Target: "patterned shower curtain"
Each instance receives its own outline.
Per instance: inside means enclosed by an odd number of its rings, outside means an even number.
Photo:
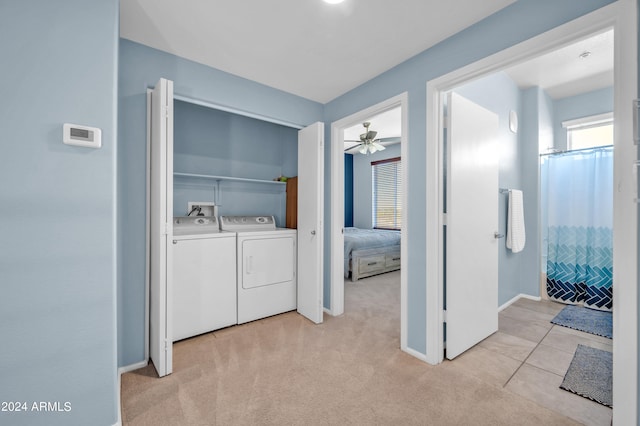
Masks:
[[[605,147],[550,155],[543,158],[541,165],[543,238],[547,239],[546,285],[547,293],[551,299],[568,304],[584,303],[587,307],[603,310],[612,310],[612,267],[613,183],[613,147]]]

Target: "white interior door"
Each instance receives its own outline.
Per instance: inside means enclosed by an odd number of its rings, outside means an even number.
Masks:
[[[446,355],[449,360],[454,358],[498,330],[498,244],[500,240],[495,235],[498,231],[498,198],[499,194],[498,179],[499,168],[497,148],[498,115],[454,93],[450,93],[448,99],[448,127],[446,253]]]
[[[323,319],[323,229],[322,218],[324,207],[324,187],[323,176],[324,154],[324,123],[317,122],[299,131],[298,136],[298,244],[297,311],[315,323],[322,323]]]
[[[151,93],[151,118],[150,123],[151,141],[150,202],[151,207],[150,250],[150,357],[160,377],[170,374],[172,370],[172,298],[168,296],[172,294],[173,261],[172,248],[173,186],[173,82],[165,79],[160,79]]]

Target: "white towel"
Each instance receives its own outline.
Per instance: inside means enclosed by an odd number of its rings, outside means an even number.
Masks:
[[[526,238],[524,218],[523,199],[522,191],[518,190],[509,190],[508,209],[507,233],[506,240],[506,247],[510,249],[515,253],[522,251],[525,245]]]

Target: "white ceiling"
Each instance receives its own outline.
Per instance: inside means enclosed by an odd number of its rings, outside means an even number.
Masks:
[[[320,0],[225,1],[217,0],[192,0],[188,2],[177,2],[173,0],[121,0],[120,32],[122,37],[309,99],[325,103],[348,91],[513,2],[515,0],[447,0],[403,0],[402,7],[390,0],[347,0],[341,5],[329,5]],[[505,70],[521,88],[540,86],[554,99],[570,96],[613,85],[613,31],[609,31]],[[372,130],[378,131],[378,138],[400,137],[400,109],[395,109],[369,119]],[[358,140],[364,128],[359,125],[345,131],[345,141]],[[587,59],[580,59],[579,55],[587,50],[592,53]]]
[[[525,62],[504,71],[523,89],[535,86],[542,87],[553,100],[584,93],[613,85],[613,70],[614,60],[613,53],[614,32],[610,30]],[[371,124],[370,129],[378,132],[377,137],[381,139],[401,137],[401,108],[396,108],[367,119]],[[364,132],[364,127],[360,124],[344,130],[345,150],[357,146],[360,134]],[[580,58],[580,54],[587,51],[592,53],[586,58]]]
[[[367,121],[371,123],[369,129],[377,132],[376,139],[387,138],[401,137],[401,108],[398,107],[374,116],[367,120]],[[365,129],[362,124],[358,124],[358,125],[345,129],[344,134],[345,141],[360,141],[360,134],[364,133]]]
[[[320,0],[247,0],[243,1],[199,0],[182,1],[168,0],[120,0],[120,31],[121,37],[158,49],[324,104],[510,4],[516,0],[402,0],[347,0],[338,5],[330,5]]]
[[[612,86],[614,81],[614,43],[613,29],[610,31],[600,34],[531,60],[506,70],[507,74],[522,88],[538,86],[545,90],[551,98],[558,99]],[[583,59],[579,57],[585,51],[591,52],[591,55]]]

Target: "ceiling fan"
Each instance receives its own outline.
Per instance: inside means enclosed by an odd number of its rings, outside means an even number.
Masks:
[[[379,151],[386,149],[383,145],[380,144],[380,139],[376,139],[377,131],[369,130],[370,122],[364,122],[363,125],[365,128],[365,133],[360,135],[360,142],[356,145],[347,149],[346,151],[352,151],[357,149],[358,152],[362,154],[372,154]]]

